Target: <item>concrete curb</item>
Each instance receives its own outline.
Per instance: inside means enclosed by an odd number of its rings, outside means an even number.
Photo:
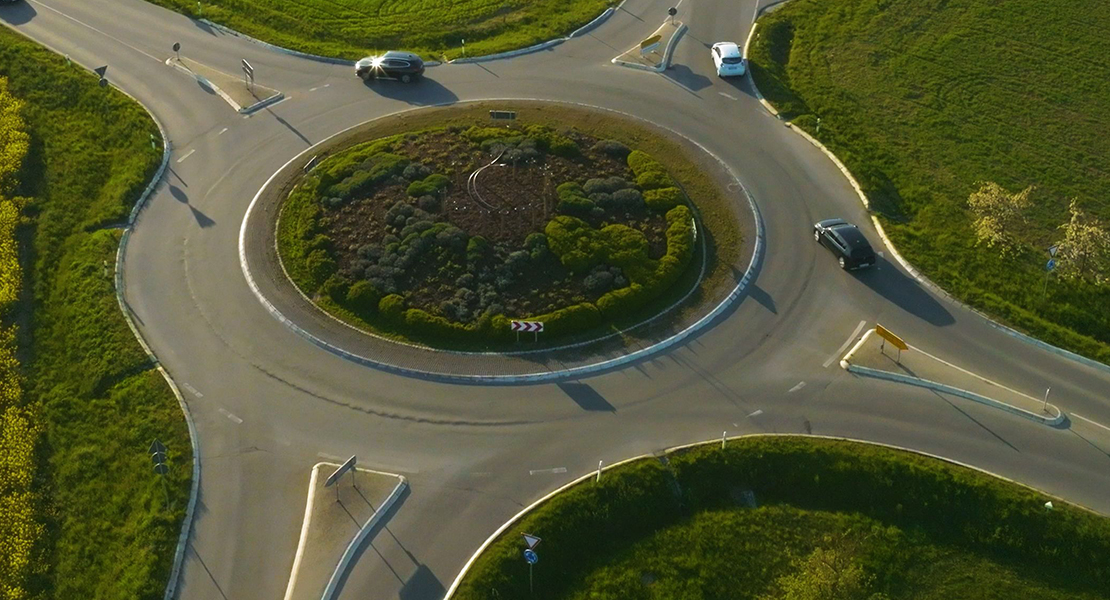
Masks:
[[[219,96],[233,108],[238,113],[246,115],[281,101],[285,99],[285,94],[275,89],[276,94],[246,107],[241,106],[217,85],[208,79],[176,61],[172,57],[165,60],[165,64],[190,75],[200,84],[210,89]]]
[[[291,600],[299,573],[300,564],[307,544],[307,535],[311,525],[311,518],[320,467],[331,463],[321,463],[314,465],[310,475],[309,488],[302,525],[293,564],[291,568],[290,576],[284,596],[284,600]]]
[[[754,38],[754,35],[759,22],[753,22],[743,49],[743,56],[746,62],[748,62],[747,77],[752,81],[752,88],[758,100],[770,114],[777,118],[781,118],[778,112],[763,96],[755,84],[754,78],[748,57],[750,44]]]
[[[880,237],[895,259],[917,282],[954,303],[984,319],[989,325],[1012,337],[1086,366],[1110,373],[1110,365],[1086,357],[1040,340],[1001,323],[981,311],[962,302],[928,278],[902,257],[886,233],[877,217],[872,213],[871,220]],[[855,191],[866,209],[871,210],[869,200],[857,181],[840,159],[819,141],[803,130],[787,122],[786,125],[824,153],[843,173]],[[752,77],[752,86],[757,98],[772,115],[781,119],[780,113],[763,98]],[[753,26],[744,49],[744,57],[748,57],[748,45],[752,41],[756,23]]]
[[[876,329],[872,328],[866,331],[863,335],[842,358],[839,363],[842,368],[848,371],[851,360],[851,358],[855,353],[874,333]]]
[[[249,204],[240,227],[238,246],[241,270],[253,294],[272,316],[292,331],[317,346],[353,362],[391,373],[447,383],[505,385],[546,382],[584,376],[626,365],[676,345],[701,330],[729,308],[746,290],[752,279],[757,275],[765,244],[765,231],[760,212],[750,192],[720,158],[699,143],[669,128],[654,125],[691,143],[719,162],[743,191],[753,215],[756,228],[756,238],[752,256],[743,276],[728,296],[706,315],[680,332],[654,345],[613,359],[560,371],[551,371],[518,375],[472,375],[448,374],[409,368],[386,363],[347,351],[315,336],[286,317],[261,292],[252,274],[246,255],[246,239],[250,218],[259,199],[276,176],[321,144],[363,124],[359,124],[343,130],[307,149],[291,159],[269,177]],[[568,105],[608,112],[639,121],[644,120],[628,113],[581,103],[562,103]],[[501,101],[549,102],[532,98],[501,98]],[[427,107],[418,107],[402,110],[379,118],[390,117]],[[470,101],[487,102],[492,99]]]
[[[446,64],[471,64],[515,57],[547,49],[561,44],[566,41],[585,34],[601,25],[605,21],[623,4],[623,0],[618,7],[609,7],[598,16],[585,25],[579,28],[562,38],[557,38],[536,44],[525,48],[488,55],[475,57],[469,57],[450,60]]]
[[[289,49],[263,41],[225,26],[216,23],[204,18],[196,19],[197,21],[226,34],[238,37],[278,52],[311,60],[321,62],[349,66],[354,66],[355,61],[322,56]]]
[[[283,92],[278,91],[278,93],[268,98],[264,99],[249,106],[241,108],[237,111],[241,114],[248,115],[262,109],[280,102],[286,98]]]
[[[1033,487],[973,465],[931,453],[885,443],[844,437],[809,434],[767,433],[757,433],[726,437],[725,441],[752,438],[797,437],[850,442],[871,445],[909,453],[933,459],[972,470],[1024,488],[1055,500],[1069,504],[1097,515],[1101,514],[1096,511]],[[597,475],[595,470],[577,478],[538,499],[514,515],[489,536],[466,562],[444,596],[444,600],[450,600],[469,570],[486,549],[508,529],[525,516],[555,496]],[[663,456],[687,449],[712,444],[721,444],[722,438],[713,439],[676,446],[663,450]],[[601,469],[602,473],[637,460],[657,458],[656,454],[644,454],[619,461]]]
[[[685,23],[680,23],[680,25],[672,35],[665,49],[662,61],[658,67],[650,67],[638,64],[620,60],[616,58],[611,59],[611,63],[620,66],[648,72],[661,73],[669,67],[675,47],[688,28]]]
[[[381,521],[401,496],[407,487],[407,481],[405,477],[397,475],[399,481],[390,494],[383,503],[366,522],[347,547],[327,584],[321,600],[331,600],[337,595],[339,582],[349,569],[358,550],[369,534]]]

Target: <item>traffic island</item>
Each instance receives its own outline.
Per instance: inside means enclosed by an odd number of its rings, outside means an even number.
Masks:
[[[235,76],[184,57],[172,57],[166,60],[166,64],[193,76],[202,87],[219,96],[240,114],[249,114],[284,99],[284,93],[253,82],[253,67],[244,62],[244,76]]]
[[[340,581],[353,563],[366,539],[377,527],[406,489],[408,483],[402,476],[329,463],[320,463],[314,466],[310,480],[308,498],[299,542],[284,600],[316,600],[332,598],[337,594]]]
[[[854,374],[903,383],[957,396],[994,407],[1043,424],[1058,425],[1064,421],[1064,415],[1059,408],[1048,402],[1048,391],[1040,398],[1015,390],[932,355],[909,344],[879,324],[875,329],[869,330],[845,356],[840,363],[843,368]]]
[[[610,60],[614,64],[631,68],[655,72],[661,72],[667,69],[675,46],[687,28],[685,24],[680,21],[668,20],[650,36],[620,55]]]

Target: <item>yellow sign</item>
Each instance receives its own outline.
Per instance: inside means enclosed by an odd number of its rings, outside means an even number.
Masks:
[[[660,43],[662,35],[655,35],[642,41],[640,45],[641,51],[647,49]]]
[[[875,329],[876,333],[887,341],[891,342],[894,346],[900,350],[906,350],[909,348],[902,339],[881,325],[877,324]]]

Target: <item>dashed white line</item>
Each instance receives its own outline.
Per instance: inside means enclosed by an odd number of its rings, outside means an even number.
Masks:
[[[749,418],[752,418],[760,415],[764,412],[760,409],[759,409],[755,411],[746,416]]]
[[[792,393],[801,389],[805,387],[806,383],[806,382],[802,381],[797,384],[788,390],[788,393]]]
[[[201,399],[204,395],[191,385],[187,383],[183,383],[182,386],[188,391],[197,397]]]
[[[182,162],[188,158],[197,151],[196,150],[195,148],[190,150],[182,156],[175,162],[180,163]]]
[[[823,365],[824,368],[828,368],[832,363],[840,358],[851,343],[855,341],[866,324],[866,320],[861,320],[855,330],[851,335],[834,354],[827,359]]]
[[[243,420],[235,415],[226,410],[222,408],[219,408],[218,411],[230,420],[236,424],[240,424],[243,423]]]
[[[559,467],[557,468],[530,470],[529,475],[546,474],[562,474],[567,472],[567,469],[564,467]]]
[[[735,101],[736,100],[738,100],[738,98],[724,92],[718,92],[719,94],[720,95]]]
[[[228,129],[229,128],[225,127],[218,133],[218,135],[222,135],[224,133],[228,131]]]
[[[326,88],[330,87],[330,84],[325,84],[325,85],[314,87],[309,89],[308,91],[310,92],[314,92],[320,89]]]
[[[1080,419],[1105,430],[1110,431],[1110,427],[1108,427],[1092,420],[1084,417],[1073,412],[1070,413],[1070,415]]]

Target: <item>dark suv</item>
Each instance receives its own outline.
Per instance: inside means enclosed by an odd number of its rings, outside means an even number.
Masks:
[[[841,219],[827,219],[814,224],[814,236],[815,240],[828,248],[837,255],[839,264],[842,269],[855,269],[874,266],[876,262],[876,256],[871,246],[856,225],[851,224]]]
[[[418,55],[408,52],[390,51],[380,56],[369,57],[359,60],[355,66],[357,76],[364,80],[379,78],[390,78],[399,80],[404,83],[408,83],[423,75],[425,68],[422,60]]]

